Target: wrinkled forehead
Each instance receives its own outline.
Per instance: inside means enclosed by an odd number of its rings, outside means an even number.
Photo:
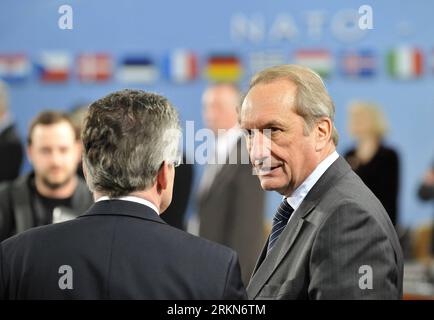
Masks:
[[[245,128],[260,128],[267,124],[277,122],[281,122],[290,115],[294,113],[293,108],[295,101],[295,94],[296,92],[295,87],[288,86],[287,82],[282,85],[275,83],[262,85],[262,84],[253,87],[246,96],[242,104],[240,119],[241,126]]]

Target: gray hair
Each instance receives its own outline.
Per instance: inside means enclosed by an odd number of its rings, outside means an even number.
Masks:
[[[149,93],[139,90],[121,90],[96,101],[89,106],[82,133],[82,138],[84,147],[83,162],[88,185],[91,191],[98,191],[110,197],[120,197],[135,191],[146,190],[154,184],[158,172],[163,162],[177,160],[181,133],[177,111],[165,97],[153,93]]]
[[[9,101],[9,89],[7,85],[4,81],[0,80],[0,114],[4,113],[4,112],[8,111]]]
[[[305,133],[310,132],[314,125],[320,118],[325,117],[329,118],[333,122],[335,114],[335,106],[325,87],[324,83],[319,75],[309,68],[298,65],[291,64],[289,65],[281,65],[268,68],[256,74],[252,79],[249,86],[249,91],[258,84],[263,83],[270,83],[277,80],[285,79],[291,81],[296,85],[297,89],[295,100],[295,112],[303,118],[306,124]],[[332,140],[337,146],[339,138],[337,131],[333,123],[332,135]]]

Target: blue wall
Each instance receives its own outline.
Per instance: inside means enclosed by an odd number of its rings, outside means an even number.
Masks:
[[[118,60],[128,53],[148,53],[158,61],[162,55],[175,48],[186,48],[198,53],[201,68],[208,54],[217,51],[227,51],[236,53],[246,62],[251,52],[266,50],[280,51],[290,63],[293,51],[302,47],[328,48],[334,55],[347,48],[371,48],[378,54],[378,75],[370,80],[347,80],[336,72],[326,83],[337,107],[336,125],[342,136],[338,151],[342,152],[352,145],[346,129],[347,104],[356,97],[376,101],[383,106],[391,127],[388,143],[397,148],[401,155],[402,167],[400,218],[402,225],[412,225],[420,223],[431,217],[432,207],[419,202],[415,195],[419,180],[434,157],[434,85],[433,59],[434,41],[434,3],[430,1],[406,1],[398,3],[394,1],[265,1],[258,0],[242,1],[221,0],[217,1],[171,1],[167,0],[153,1],[69,1],[2,0],[0,4],[0,53],[25,52],[34,61],[43,50],[66,50],[73,55],[83,52],[109,52]],[[27,126],[32,117],[41,110],[47,108],[67,109],[78,102],[95,100],[111,91],[129,86],[114,79],[104,84],[82,84],[73,78],[65,84],[42,84],[35,76],[24,83],[11,86],[12,109],[18,123],[21,134],[25,136]],[[133,86],[165,94],[179,109],[183,120],[195,120],[197,128],[202,126],[200,96],[207,83],[203,78],[189,84],[178,85],[162,80],[150,86]],[[390,48],[402,44],[413,45],[421,49],[425,56],[423,77],[409,81],[397,81],[387,76],[384,57]],[[367,31],[362,39],[355,41],[341,41],[332,30],[332,22],[344,8],[357,9],[364,4],[372,5],[374,17],[374,29]],[[231,34],[231,20],[237,14],[264,22],[266,34],[259,42],[235,39]],[[298,31],[298,35],[292,40],[276,41],[269,35],[273,26],[281,13],[289,15]],[[324,11],[324,27],[319,37],[311,36],[306,28],[306,13],[319,10]],[[74,10],[73,30],[61,30],[58,26],[58,7],[63,4],[70,4]],[[279,196],[270,194],[267,212],[272,215]],[[241,83],[245,89],[250,74],[248,69]]]

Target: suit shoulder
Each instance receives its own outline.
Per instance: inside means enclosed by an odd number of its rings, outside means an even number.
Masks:
[[[19,248],[27,249],[31,249],[33,244],[37,244],[39,245],[47,239],[52,241],[56,239],[56,234],[60,238],[64,232],[65,228],[69,228],[70,225],[77,223],[77,219],[72,220],[54,224],[46,225],[32,228],[15,235],[9,238],[4,240],[2,243],[3,248],[7,251],[8,247],[12,250],[16,250]]]
[[[340,216],[341,219],[358,219],[364,216],[372,218],[378,223],[383,226],[388,223],[389,218],[386,211],[381,203],[373,193],[353,171],[350,171],[342,177],[342,178],[329,188],[322,198],[318,206],[324,214],[322,219],[323,223],[333,215]]]
[[[165,225],[165,227],[170,228],[174,241],[180,242],[186,244],[186,250],[199,250],[205,252],[210,255],[216,255],[230,257],[236,252],[231,249],[223,245],[217,243],[191,234],[168,225]]]

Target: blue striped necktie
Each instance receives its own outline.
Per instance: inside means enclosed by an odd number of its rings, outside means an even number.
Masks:
[[[273,219],[271,233],[269,239],[267,253],[271,250],[274,245],[287,224],[290,217],[294,210],[293,209],[288,203],[286,199],[286,197],[281,203]]]

